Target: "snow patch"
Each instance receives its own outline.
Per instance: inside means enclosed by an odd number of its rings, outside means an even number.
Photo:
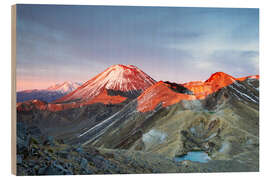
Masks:
[[[204,140],[207,141],[211,139],[217,135],[216,131],[215,133],[212,134],[207,138]]]
[[[81,83],[79,83],[75,82],[67,81],[63,83],[59,83],[51,86],[46,89],[46,90],[51,91],[55,91],[63,93],[69,93],[75,90],[76,89],[81,86]]]
[[[230,147],[230,144],[227,142],[223,142],[221,148],[220,147],[219,152],[223,152],[221,153],[228,151]]]
[[[231,85],[231,88],[235,90],[237,92],[243,96],[256,103],[258,103],[258,102],[246,94],[241,92],[233,87]]]
[[[167,134],[158,130],[154,129],[153,129],[148,132],[144,134],[143,135],[142,139],[145,144],[161,144],[165,142],[167,135]]]
[[[193,135],[197,134],[196,133],[196,129],[193,127],[191,127],[190,130]]]

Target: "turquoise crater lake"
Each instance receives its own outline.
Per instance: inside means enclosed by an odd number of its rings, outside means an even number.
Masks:
[[[210,160],[212,159],[208,156],[208,154],[203,151],[192,151],[190,152],[189,152],[185,155],[177,157],[176,157],[173,159],[177,162],[180,162],[185,160],[189,160],[194,162],[198,162],[205,163],[209,161]]]

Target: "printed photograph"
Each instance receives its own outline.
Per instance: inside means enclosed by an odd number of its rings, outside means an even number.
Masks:
[[[259,8],[221,8],[118,6],[66,5],[49,5],[17,4],[16,9],[16,105],[16,155],[16,174],[20,176],[37,175],[75,175],[120,174],[180,173],[241,172],[259,172]]]

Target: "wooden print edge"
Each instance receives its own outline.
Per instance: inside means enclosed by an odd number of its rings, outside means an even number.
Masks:
[[[11,8],[11,92],[12,90],[11,95],[11,173],[15,175],[16,175],[16,5],[12,5]]]

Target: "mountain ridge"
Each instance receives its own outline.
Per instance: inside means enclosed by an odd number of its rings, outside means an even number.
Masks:
[[[42,101],[51,102],[71,92],[80,86],[80,83],[77,82],[65,81],[66,82],[54,84],[44,89],[32,89],[20,91],[17,92],[17,102],[21,102],[26,101],[37,99]]]
[[[49,104],[36,105],[35,109],[54,111],[61,111],[67,109],[76,108],[97,103],[110,104],[118,104],[130,99],[127,97],[121,95],[121,92],[129,92],[133,93],[133,91],[141,90],[141,93],[131,99],[137,98],[138,104],[137,110],[143,112],[151,111],[155,109],[156,106],[160,104],[164,107],[178,103],[183,100],[189,100],[204,99],[211,94],[218,91],[220,89],[230,85],[238,81],[243,81],[250,78],[253,79],[258,79],[260,75],[246,76],[248,77],[235,78],[223,72],[218,72],[214,73],[205,81],[194,81],[182,84],[179,84],[161,81],[157,82],[138,68],[132,65],[121,65],[117,64],[110,67],[85,83],[80,86],[75,90],[70,93],[63,96]],[[65,82],[61,84],[57,84],[48,88],[49,89],[55,89],[68,84]],[[33,104],[29,107],[34,107],[35,103],[28,102],[24,104]],[[29,110],[29,108],[17,108],[21,110]],[[120,93],[109,93],[109,91],[114,92],[114,89]],[[23,105],[21,102],[18,107]],[[134,84],[131,87],[130,84]],[[101,79],[102,83],[99,82]]]

